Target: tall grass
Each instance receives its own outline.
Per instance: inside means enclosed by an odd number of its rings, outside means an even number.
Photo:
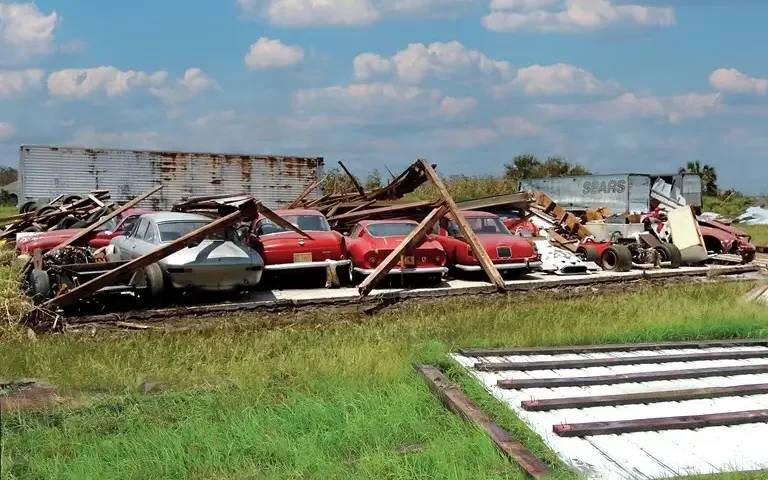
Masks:
[[[336,310],[314,310],[296,327],[266,331],[253,330],[252,324],[262,319],[254,315],[222,318],[217,329],[199,333],[157,333],[97,337],[47,336],[30,345],[16,340],[4,342],[0,377],[39,377],[61,387],[104,391],[110,396],[84,409],[25,415],[3,415],[3,478],[525,478],[497,453],[485,436],[448,413],[411,369],[411,361],[441,364],[507,428],[522,437],[529,447],[543,454],[561,478],[573,478],[536,437],[506,409],[495,402],[447,361],[446,353],[463,346],[566,344],[767,336],[768,318],[765,308],[733,301],[751,287],[743,284],[717,284],[646,290],[640,293],[553,301],[544,296],[487,296],[424,301],[399,306],[372,318],[351,313],[343,319]],[[153,397],[140,396],[135,386],[146,377],[170,382],[171,393]],[[398,445],[423,444],[423,450],[407,454],[397,453]]]
[[[768,225],[735,225],[739,228],[745,231],[751,235],[752,239],[752,243],[763,246],[768,245]]]
[[[443,179],[445,184],[455,201],[462,201],[482,197],[513,193],[517,191],[518,181],[506,177],[490,176],[476,176],[454,175]],[[439,195],[431,183],[426,183],[417,189],[414,193],[410,194],[407,198],[411,199],[426,200],[435,200],[439,198]]]

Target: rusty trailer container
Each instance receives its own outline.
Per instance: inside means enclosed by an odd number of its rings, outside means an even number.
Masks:
[[[313,182],[322,177],[323,157],[306,157],[123,149],[22,145],[19,154],[19,202],[55,197],[61,194],[87,194],[90,190],[104,189],[110,191],[113,201],[124,202],[159,185],[163,186],[162,190],[146,202],[158,209],[169,209],[174,204],[191,197],[227,194],[250,193],[272,209],[289,203]],[[321,194],[319,188],[308,197],[312,198]]]

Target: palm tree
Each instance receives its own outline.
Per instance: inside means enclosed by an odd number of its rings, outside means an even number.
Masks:
[[[714,167],[707,164],[702,165],[698,160],[691,162],[687,162],[686,167],[679,170],[680,173],[688,173],[697,174],[701,177],[704,191],[705,194],[714,196],[718,194],[717,179],[717,174]]]

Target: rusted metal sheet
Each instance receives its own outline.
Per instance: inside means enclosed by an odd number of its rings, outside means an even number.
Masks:
[[[189,197],[216,195],[242,191],[251,194],[266,206],[273,208],[290,202],[322,175],[323,157],[306,157],[114,149],[21,145],[20,150],[21,199],[52,198],[61,193],[86,194],[93,189],[108,189],[116,202],[128,201],[143,192],[162,185],[162,193],[147,202],[157,209],[167,209]],[[315,198],[319,192],[314,192],[307,198]]]

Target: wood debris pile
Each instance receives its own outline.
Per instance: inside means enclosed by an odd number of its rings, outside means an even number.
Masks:
[[[10,244],[15,243],[17,233],[34,233],[75,228],[85,228],[96,222],[102,217],[114,211],[117,207],[110,199],[110,192],[106,190],[95,190],[86,195],[61,195],[49,202],[32,205],[25,204],[22,213],[0,219],[1,232],[0,239]]]

